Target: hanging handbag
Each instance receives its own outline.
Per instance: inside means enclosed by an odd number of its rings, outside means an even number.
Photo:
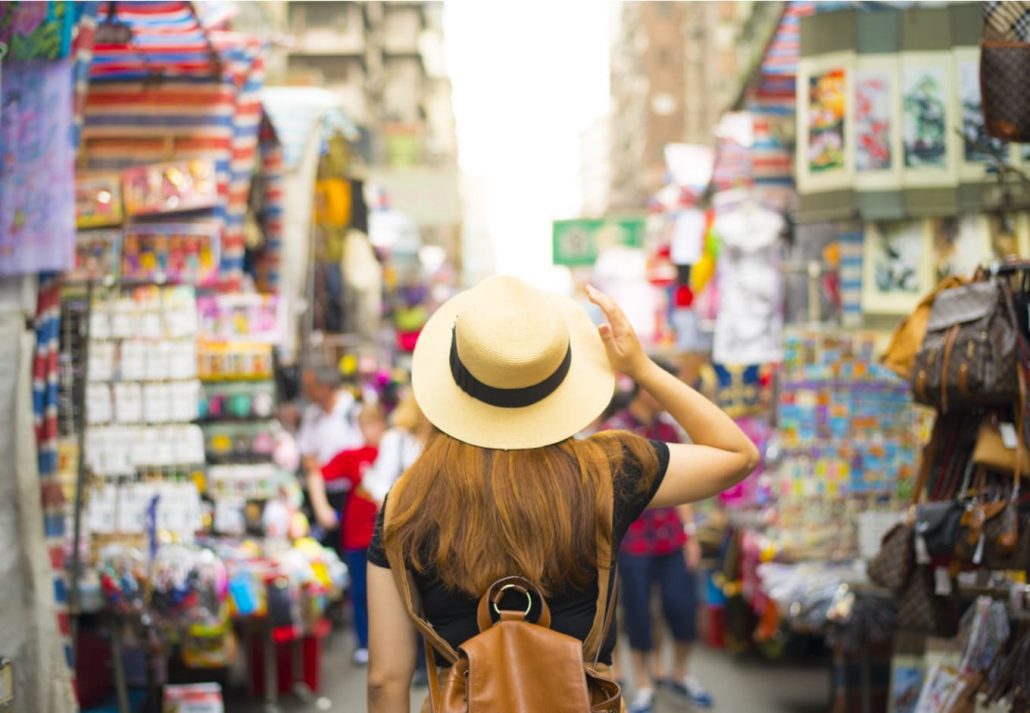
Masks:
[[[898,626],[902,630],[946,637],[954,636],[959,622],[958,610],[954,595],[938,596],[935,590],[935,576],[931,567],[920,566],[915,568],[901,596],[898,612]],[[956,587],[952,586],[952,592],[958,591]]]
[[[1030,76],[1030,43],[1014,40],[986,40],[981,43],[980,84],[985,127],[990,136],[1008,141],[1021,142],[1030,141],[1030,95],[1028,83]]]
[[[943,413],[948,413],[950,409],[963,409],[978,405],[1001,405],[1011,403],[1018,395],[1017,372],[1018,336],[1002,284],[995,280],[985,280],[942,291],[934,301],[925,336],[915,358],[911,380],[914,397],[918,402],[935,407]]]
[[[918,505],[914,529],[918,544],[917,550],[925,551],[930,557],[953,557],[961,532],[961,524],[965,510],[960,503],[953,501],[941,501]]]
[[[989,471],[1006,474],[1015,474],[1017,466],[1017,458],[1020,463],[1020,475],[1024,477],[1030,476],[1030,454],[1022,437],[1017,437],[1017,447],[1009,447],[1005,442],[997,421],[985,419],[978,432],[976,446],[973,455],[973,461],[976,465]]]
[[[891,337],[890,342],[881,359],[882,364],[902,378],[910,380],[915,357],[925,336],[934,300],[941,291],[961,286],[966,282],[960,277],[952,275],[944,278],[934,290],[923,298],[913,312],[898,325]]]
[[[915,562],[913,538],[914,532],[911,524],[899,523],[884,535],[879,552],[867,565],[867,574],[873,582],[894,592],[901,592],[911,575]]]

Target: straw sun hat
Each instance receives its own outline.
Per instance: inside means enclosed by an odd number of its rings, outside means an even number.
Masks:
[[[599,334],[584,309],[570,299],[540,291],[515,278],[497,276],[457,295],[442,305],[425,325],[413,353],[412,382],[415,397],[427,418],[442,432],[468,444],[495,449],[529,449],[557,443],[581,431],[603,412],[614,392],[614,375]]]

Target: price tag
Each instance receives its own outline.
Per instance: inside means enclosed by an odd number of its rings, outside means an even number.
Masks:
[[[1013,423],[1007,422],[999,423],[999,430],[1003,444],[1006,449],[1013,450],[1017,449],[1018,439],[1016,431]]]
[[[935,581],[935,594],[938,596],[949,596],[952,591],[952,582],[950,574],[946,567],[937,567],[934,569]]]

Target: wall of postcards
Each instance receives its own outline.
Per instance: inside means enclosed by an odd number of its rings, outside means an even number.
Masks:
[[[817,333],[787,334],[777,405],[777,422],[782,456],[778,468],[778,496],[781,531],[796,547],[848,555],[857,547],[854,528],[841,528],[841,522],[853,523],[859,511],[894,507],[915,476],[920,444],[931,426],[931,415],[911,401],[908,386],[876,362],[876,336],[872,333]]]

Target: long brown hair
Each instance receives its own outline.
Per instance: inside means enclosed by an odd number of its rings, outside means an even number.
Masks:
[[[434,573],[447,588],[479,597],[494,580],[517,573],[536,583],[548,595],[568,589],[583,590],[596,578],[598,536],[611,538],[614,474],[621,474],[626,459],[634,459],[643,476],[630,487],[648,488],[658,457],[649,442],[626,431],[610,431],[582,440],[570,439],[542,448],[506,451],[475,447],[434,430],[420,458],[405,472],[391,492],[391,517],[384,534],[386,546],[398,545],[407,565],[422,574]]]

